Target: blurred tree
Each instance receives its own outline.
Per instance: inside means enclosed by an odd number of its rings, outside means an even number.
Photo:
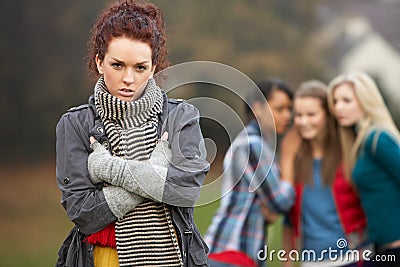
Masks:
[[[33,161],[54,155],[54,132],[55,124],[61,114],[67,107],[85,100],[90,92],[85,89],[84,78],[85,64],[84,60],[85,48],[91,22],[106,1],[92,1],[84,2],[75,0],[67,1],[49,1],[41,0],[35,1],[21,0],[19,1],[1,1],[0,18],[2,29],[1,51],[5,52],[2,57],[0,68],[1,93],[0,120],[2,127],[0,134],[4,141],[0,154],[1,162],[16,160],[21,161]]]

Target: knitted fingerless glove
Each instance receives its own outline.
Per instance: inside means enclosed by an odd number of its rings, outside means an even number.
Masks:
[[[168,147],[168,142],[160,139],[149,160],[140,161],[136,160],[128,160],[121,158],[111,156],[107,150],[98,142],[94,142],[91,146],[94,151],[89,155],[88,162],[88,167],[91,178],[95,184],[102,181],[124,188],[129,191],[144,197],[152,199],[156,201],[162,201],[164,186],[167,175],[169,163],[171,160],[172,155],[171,151]]]

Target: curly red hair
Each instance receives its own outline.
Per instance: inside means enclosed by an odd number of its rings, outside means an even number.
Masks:
[[[100,60],[104,60],[105,52],[106,54],[110,42],[113,38],[126,37],[147,43],[150,47],[152,51],[152,64],[156,65],[155,74],[169,66],[169,62],[167,58],[168,52],[166,45],[166,34],[164,18],[162,13],[158,7],[151,3],[132,0],[127,0],[122,2],[118,2],[111,4],[99,14],[91,29],[91,36],[87,46],[88,50],[88,60],[87,64],[89,72],[93,79],[97,79],[99,76],[95,60],[97,54]]]

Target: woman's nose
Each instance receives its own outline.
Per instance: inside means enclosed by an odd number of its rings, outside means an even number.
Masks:
[[[342,110],[343,106],[343,104],[342,103],[338,101],[338,102],[335,103],[334,108],[335,112]]]
[[[128,69],[128,71],[127,69],[124,73],[123,80],[123,82],[127,84],[132,84],[134,81],[134,73],[133,71]]]
[[[289,110],[285,110],[284,113],[284,117],[286,120],[290,120],[292,116],[292,114],[291,110],[287,109]]]
[[[308,120],[306,116],[301,116],[303,117],[298,118],[297,123],[301,126],[305,126],[307,124]]]

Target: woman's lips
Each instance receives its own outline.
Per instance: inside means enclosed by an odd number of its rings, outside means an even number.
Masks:
[[[345,119],[345,117],[343,116],[337,116],[336,119],[340,121],[341,120]]]
[[[124,97],[132,97],[134,95],[134,91],[131,89],[125,88],[123,88],[119,90],[120,95]]]

